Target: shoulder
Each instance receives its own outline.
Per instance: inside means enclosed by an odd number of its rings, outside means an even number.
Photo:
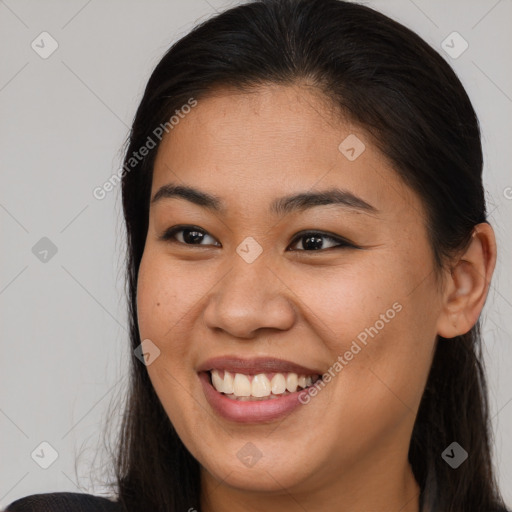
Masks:
[[[34,494],[19,499],[8,505],[4,512],[67,512],[71,510],[74,512],[121,512],[121,506],[116,502],[105,497],[95,496],[90,494],[66,492],[55,492],[53,493]]]

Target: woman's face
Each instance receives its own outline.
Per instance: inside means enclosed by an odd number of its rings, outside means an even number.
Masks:
[[[305,87],[266,86],[247,94],[224,89],[198,102],[161,142],[154,169],[151,197],[160,196],[151,203],[147,238],[139,273],[137,302],[140,333],[154,359],[147,367],[152,384],[180,438],[205,470],[203,477],[241,490],[310,492],[340,481],[340,475],[353,482],[354,494],[363,481],[385,479],[404,472],[412,427],[431,363],[441,305],[433,269],[433,258],[426,234],[424,209],[418,197],[405,186],[362,129],[339,118],[319,94]],[[184,194],[172,187],[188,187],[196,192]],[[321,375],[325,377],[304,391],[300,390]],[[214,372],[216,389],[209,380]],[[181,225],[174,235],[168,230]]]

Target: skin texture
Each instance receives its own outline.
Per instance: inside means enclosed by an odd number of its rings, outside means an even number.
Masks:
[[[486,224],[478,225],[470,246],[436,281],[434,262],[425,227],[425,214],[421,201],[402,181],[363,129],[338,116],[321,93],[305,85],[288,86],[267,85],[246,93],[222,88],[201,101],[171,132],[159,147],[153,175],[152,197],[163,184],[188,185],[222,198],[227,211],[218,214],[180,198],[165,198],[151,205],[147,239],[139,273],[137,304],[141,340],[150,339],[162,353],[147,369],[159,399],[185,445],[202,465],[202,507],[207,511],[388,511],[417,512],[419,489],[406,458],[414,421],[429,371],[437,334],[450,338],[468,331],[476,321],[484,304],[494,266],[496,249],[492,229]],[[239,424],[218,417],[206,401],[197,373],[198,366],[211,357],[229,355],[247,358],[262,356],[282,358],[325,373],[363,331],[371,326],[397,302],[402,307],[313,399],[281,420],[260,424]],[[322,205],[281,217],[269,212],[269,204],[276,198],[296,193],[323,190],[334,186],[347,189],[378,209],[378,214],[355,211],[340,205]],[[338,242],[323,237],[323,250],[307,250],[296,234],[304,229],[341,236],[358,247],[335,247]],[[200,245],[184,244],[181,231],[173,241],[158,240],[165,230],[181,223],[200,227],[206,234]],[[264,250],[254,262],[248,264],[235,250],[246,237],[253,237]],[[367,148],[352,162],[337,148],[349,134],[355,134]],[[236,454],[249,440],[263,455],[253,467],[245,467]]]

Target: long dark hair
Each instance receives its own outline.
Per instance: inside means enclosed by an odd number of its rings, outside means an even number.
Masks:
[[[478,119],[461,83],[447,62],[415,33],[387,17],[367,7],[339,0],[261,0],[234,7],[204,22],[170,48],[153,71],[136,114],[127,145],[122,178],[122,196],[127,235],[127,285],[132,353],[141,342],[137,321],[136,300],[137,276],[147,233],[152,170],[162,127],[172,131],[171,116],[192,100],[200,103],[216,86],[232,86],[244,91],[259,85],[305,83],[318,89],[354,122],[365,128],[402,178],[420,196],[427,211],[426,225],[438,276],[452,255],[466,247],[476,224],[487,222],[482,176],[482,152]],[[421,512],[456,512],[505,510],[497,487],[491,461],[491,437],[485,376],[482,363],[479,322],[468,333],[449,340],[438,337],[433,362],[414,427],[408,457],[420,489]],[[130,381],[115,458],[115,483],[119,501],[128,511],[167,511],[200,510],[200,466],[180,441],[151,384],[145,367],[134,355],[131,359]],[[443,460],[441,453],[455,440],[469,453],[469,459],[455,470]],[[143,158],[133,157],[151,139],[156,147]]]

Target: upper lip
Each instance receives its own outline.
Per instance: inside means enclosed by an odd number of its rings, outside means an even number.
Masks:
[[[313,375],[319,375],[323,372],[306,367],[296,363],[280,359],[268,357],[261,357],[248,359],[232,356],[222,356],[211,358],[198,365],[197,372],[205,372],[216,369],[219,370],[225,370],[234,373],[250,374],[269,373],[287,373],[291,372],[306,376]]]

